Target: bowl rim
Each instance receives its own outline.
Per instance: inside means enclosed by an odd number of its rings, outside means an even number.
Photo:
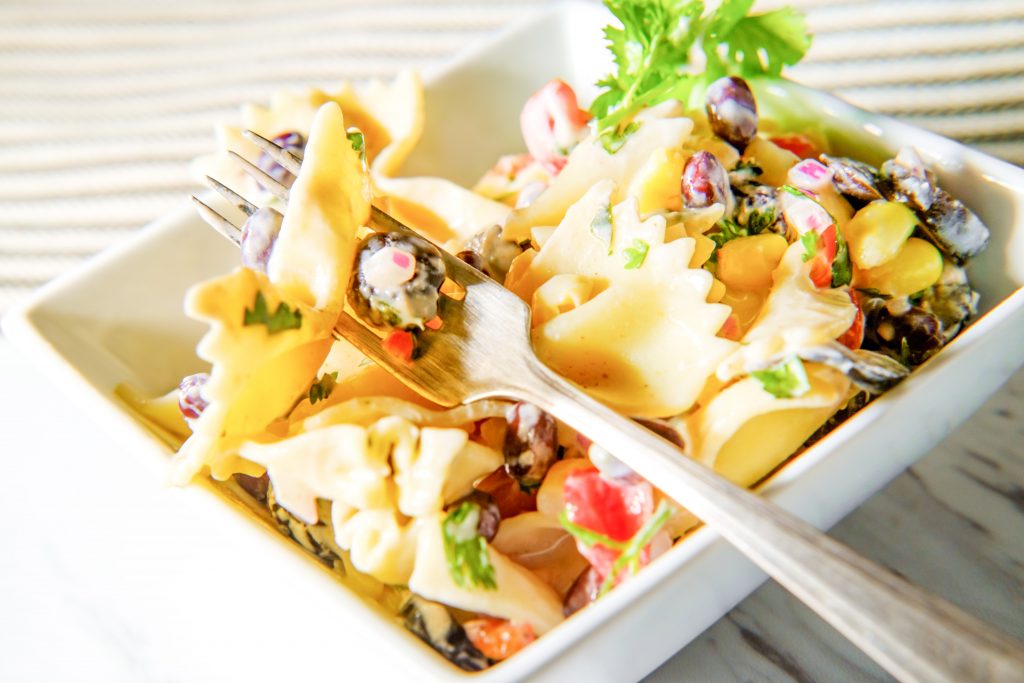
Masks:
[[[48,307],[61,293],[95,281],[109,269],[155,240],[174,234],[197,220],[191,207],[184,207],[158,219],[68,273],[53,280],[16,305],[1,320],[4,333],[50,380],[69,394],[82,409],[100,418],[106,431],[160,456],[151,459],[154,467],[165,467],[168,448],[130,413],[118,398],[100,391],[61,350],[61,345],[46,334],[45,323],[52,314]],[[481,673],[463,673],[395,623],[384,628],[386,618],[345,587],[340,588],[369,615],[372,630],[382,637],[402,631],[405,642],[417,642],[420,648],[402,648],[407,664],[438,677],[472,676],[483,681],[506,681],[528,676],[624,610],[630,603],[657,588],[665,578],[716,544],[725,544],[714,531],[702,526],[691,532],[629,582],[565,621],[518,655]],[[893,404],[941,369],[930,360],[902,385],[873,401],[808,449],[783,464],[757,485],[756,489],[775,501],[777,494],[826,459],[840,446],[877,420]],[[873,126],[900,134],[906,132],[955,145],[959,155],[990,171],[994,177],[1015,180],[1014,188],[1024,196],[1024,169],[891,117],[865,111],[833,95],[789,81],[781,81],[768,87],[792,88],[835,112],[837,118],[847,117],[869,120]],[[578,12],[606,12],[598,5],[577,1],[558,4],[514,22],[438,66],[424,72],[424,85],[427,89],[443,76],[461,69],[502,42],[545,20],[569,21]],[[948,355],[973,345],[993,329],[1024,313],[1024,288],[1019,287],[964,329],[942,352]],[[208,490],[225,509],[223,497]],[[251,516],[238,513],[251,525]]]

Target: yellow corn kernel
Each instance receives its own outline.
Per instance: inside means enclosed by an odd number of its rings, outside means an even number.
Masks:
[[[781,236],[770,232],[756,235],[738,238],[728,242],[719,249],[716,275],[731,289],[746,291],[766,290],[772,285],[772,273],[778,265],[788,246],[787,241]]]
[[[930,243],[920,238],[909,238],[893,258],[882,265],[874,268],[858,270],[855,279],[857,287],[877,290],[882,293],[893,296],[904,296],[913,294],[932,286],[939,278],[943,269],[943,261],[940,251]]]
[[[918,224],[917,216],[911,209],[902,203],[885,201],[875,201],[862,208],[843,229],[843,234],[848,244],[850,256],[855,265],[861,268],[869,269],[878,267],[893,259],[904,245]]]
[[[776,145],[769,140],[761,137],[755,137],[748,145],[744,152],[742,159],[746,161],[754,161],[762,170],[762,174],[758,181],[773,186],[779,186],[787,183],[787,175],[790,168],[801,160],[791,152]]]
[[[680,188],[680,180],[685,158],[679,150],[664,148],[655,151],[634,178],[629,187],[628,193],[638,199],[638,211],[642,215],[658,210],[679,210],[681,205]]]

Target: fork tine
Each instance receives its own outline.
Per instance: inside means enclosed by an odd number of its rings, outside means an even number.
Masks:
[[[194,195],[191,198],[196,205],[202,218],[218,232],[238,246],[241,246],[241,228],[232,223],[231,221],[209,206]]]
[[[294,175],[298,175],[301,167],[301,159],[292,152],[278,145],[271,140],[249,129],[242,130],[242,135],[255,144],[268,154],[272,159]]]
[[[269,191],[283,201],[288,201],[289,189],[250,161],[236,152],[230,150],[229,155],[239,162],[246,173],[252,177]]]
[[[256,205],[250,202],[244,197],[219,181],[207,174],[206,179],[209,186],[218,192],[226,199],[234,204],[249,217],[259,208]]]

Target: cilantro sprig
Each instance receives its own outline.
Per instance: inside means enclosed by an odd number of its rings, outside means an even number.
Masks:
[[[750,372],[751,376],[760,382],[765,391],[778,398],[792,398],[800,396],[808,392],[811,388],[804,365],[798,357],[792,356],[764,370]]]
[[[286,303],[280,302],[274,313],[270,312],[265,298],[262,292],[257,291],[252,309],[246,308],[243,317],[243,325],[248,326],[262,324],[267,327],[268,334],[273,335],[286,330],[300,328],[302,319],[301,313],[297,308],[293,310]]]
[[[640,239],[634,239],[631,246],[624,249],[622,253],[626,261],[624,268],[628,270],[639,268],[644,262],[651,246],[645,241]]]
[[[748,77],[764,75],[777,77],[784,66],[798,63],[811,45],[802,13],[788,7],[761,14],[747,15],[754,0],[724,0],[713,10],[705,12],[705,0],[604,0],[605,5],[623,26],[606,26],[604,34],[615,61],[615,70],[596,84],[605,90],[590,107],[598,134],[616,133],[621,124],[642,109],[670,99],[688,100],[702,96],[707,85],[725,75]],[[690,62],[691,51],[703,52],[704,73],[696,74]]]
[[[449,573],[453,581],[460,587],[476,586],[489,590],[497,589],[494,566],[490,562],[486,540],[477,532],[481,511],[478,504],[466,500],[447,515],[442,523],[442,536]]]
[[[599,545],[621,552],[599,588],[598,596],[602,596],[614,586],[617,578],[625,569],[632,575],[639,570],[642,551],[675,512],[675,508],[662,500],[652,515],[638,531],[628,541],[619,541],[600,533],[572,522],[568,517],[567,513],[563,510],[559,518],[560,523],[567,532],[588,547]]]

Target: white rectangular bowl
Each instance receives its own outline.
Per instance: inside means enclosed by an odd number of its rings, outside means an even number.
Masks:
[[[659,665],[735,605],[765,577],[709,529],[698,530],[626,584],[572,618],[521,653],[483,673],[466,674],[453,667],[398,624],[343,588],[314,561],[289,561],[287,545],[204,487],[192,487],[182,498],[182,517],[200,517],[220,534],[229,534],[250,565],[246,579],[268,591],[303,594],[302,601],[276,601],[265,622],[302,628],[259,629],[244,617],[248,594],[227,590],[195,626],[216,635],[218,651],[234,660],[229,670],[254,680],[271,671],[288,671],[292,680],[374,671],[381,680],[458,680],[469,676],[487,683],[521,680],[635,681]],[[933,134],[855,108],[831,96],[788,83],[758,86],[759,106],[794,121],[815,121],[826,128],[837,150],[876,162],[905,144],[914,145],[937,172],[941,183],[970,207],[992,228],[992,244],[970,267],[973,284],[981,291],[983,315],[950,345],[896,389],[877,400],[775,474],[762,491],[776,503],[824,529],[835,523],[942,439],[1024,362],[1024,171]],[[204,329],[181,314],[183,294],[191,284],[232,268],[238,254],[188,209],[147,226],[139,235],[44,288],[4,320],[4,331],[64,390],[123,443],[121,458],[146,459],[154,475],[137,486],[158,487],[169,453],[112,394],[115,386],[124,382],[157,395],[200,367],[193,350]],[[424,137],[404,170],[406,175],[431,174],[470,184],[501,154],[519,150],[518,113],[527,96],[553,76],[574,84],[585,102],[595,93],[591,84],[609,68],[600,30],[609,17],[596,6],[570,3],[520,23],[426,77],[427,121]],[[259,652],[258,658],[240,661],[243,652]],[[231,576],[209,577],[227,584]]]

